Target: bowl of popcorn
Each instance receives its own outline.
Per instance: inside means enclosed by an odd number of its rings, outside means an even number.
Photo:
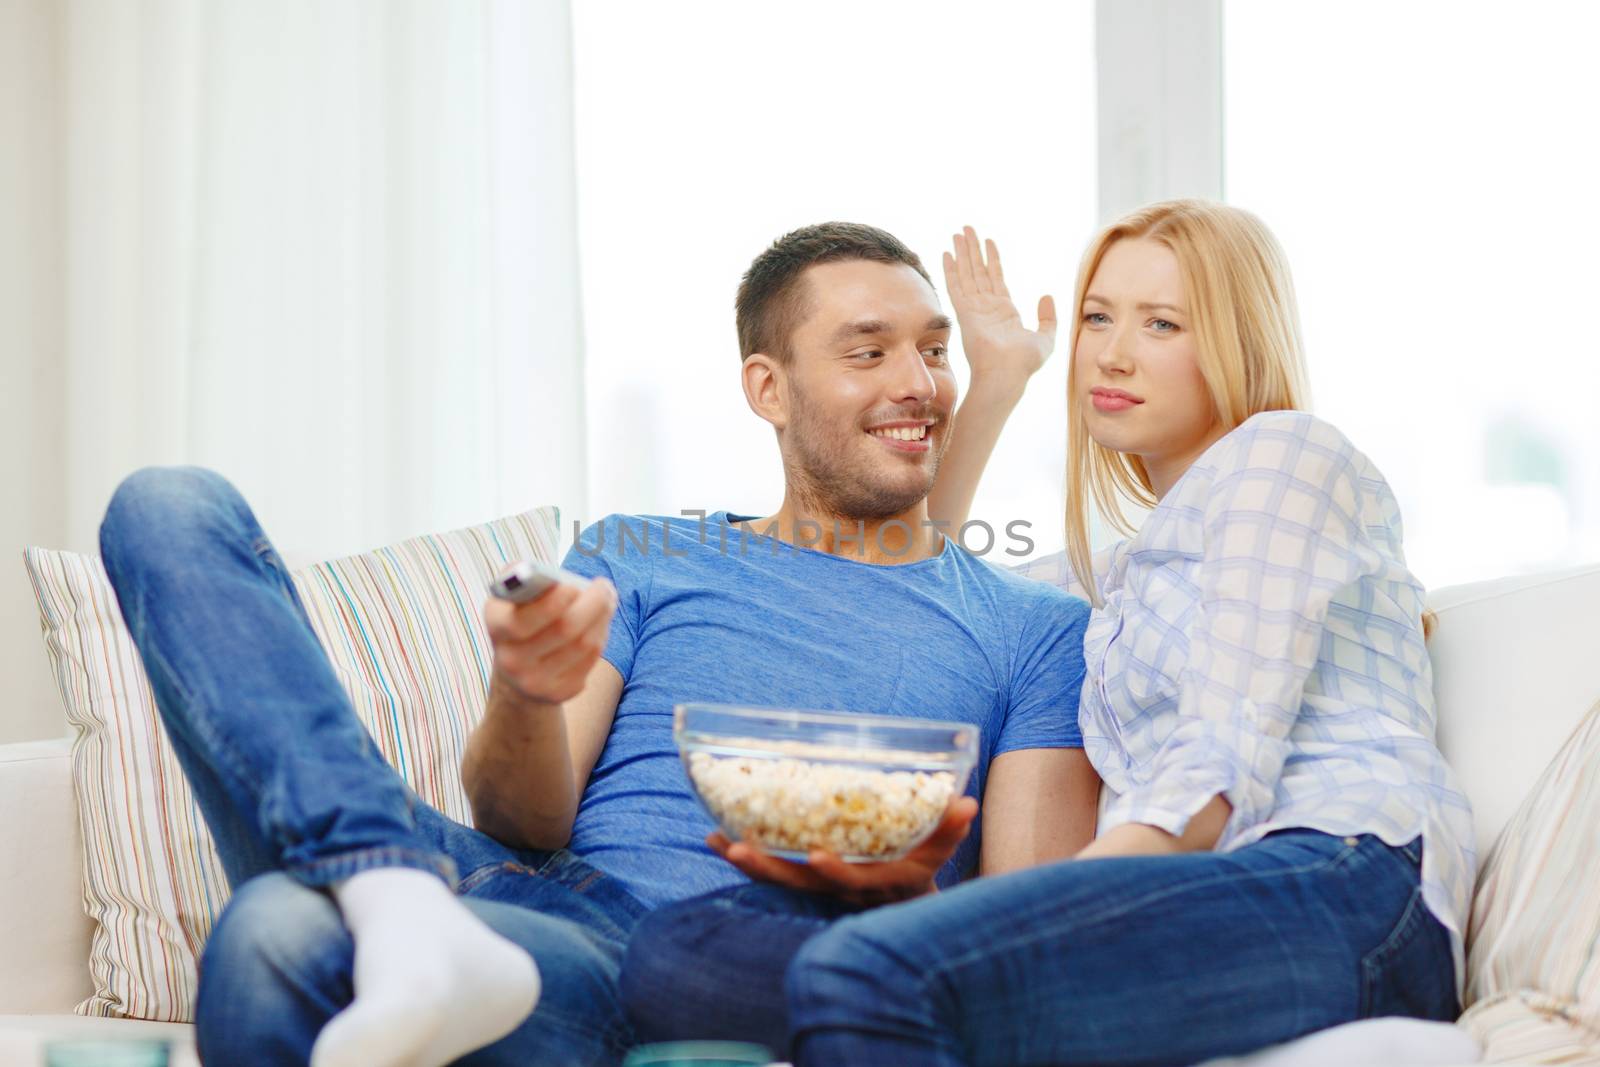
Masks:
[[[803,860],[812,849],[824,849],[852,862],[881,862],[903,856],[934,831],[950,801],[962,794],[978,754],[979,730],[974,725],[906,717],[685,703],[674,708],[674,737],[696,796],[730,840],[751,842],[778,856]]]

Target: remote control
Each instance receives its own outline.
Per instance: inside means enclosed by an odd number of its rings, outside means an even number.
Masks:
[[[520,604],[533,600],[557,583],[565,583],[581,587],[589,585],[587,579],[554,566],[530,560],[522,560],[509,565],[490,586],[489,590],[492,595],[501,599]]]

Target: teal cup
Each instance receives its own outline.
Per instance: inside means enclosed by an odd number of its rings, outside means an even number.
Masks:
[[[159,1041],[53,1041],[44,1045],[45,1067],[169,1067],[169,1044]]]
[[[636,1047],[626,1057],[623,1067],[765,1067],[775,1061],[772,1053],[765,1047],[753,1044],[730,1042],[699,1041],[654,1044]]]

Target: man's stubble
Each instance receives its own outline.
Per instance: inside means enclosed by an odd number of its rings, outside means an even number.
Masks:
[[[790,491],[801,506],[812,512],[851,520],[878,521],[901,514],[925,499],[934,484],[948,434],[948,425],[937,412],[924,408],[914,412],[898,413],[893,417],[912,419],[925,418],[938,420],[939,442],[920,484],[909,482],[893,483],[862,456],[858,446],[846,434],[865,435],[860,425],[844,429],[827,424],[799,387],[791,385],[791,418],[787,428],[785,464]]]

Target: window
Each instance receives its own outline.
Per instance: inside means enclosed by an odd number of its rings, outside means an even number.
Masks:
[[[1592,139],[1600,79],[1591,48],[1600,31],[1600,7],[1548,1],[1514,6],[1360,1],[1331,6],[1231,0],[1225,12],[1225,157],[1228,200],[1258,213],[1279,234],[1295,272],[1318,412],[1344,429],[1390,479],[1406,516],[1408,561],[1430,587],[1600,558],[1600,332],[1594,326],[1600,227],[1593,200],[1600,181]]]
[[[835,219],[869,222],[895,233],[919,253],[943,293],[939,259],[952,234],[965,222],[1001,243],[1009,282],[1029,323],[1038,295],[1051,291],[1065,312],[1081,247],[1096,221],[1093,3],[848,3],[831,0],[799,6],[743,3],[574,5],[576,124],[590,444],[590,509],[587,521],[613,510],[674,514],[689,507],[767,514],[782,502],[782,473],[771,429],[748,410],[739,384],[732,298],[748,262],[777,236],[803,224]],[[1009,425],[973,509],[1007,544],[1005,523],[1030,520],[1037,553],[1060,548],[1064,453],[1065,346],[1061,344]]]

